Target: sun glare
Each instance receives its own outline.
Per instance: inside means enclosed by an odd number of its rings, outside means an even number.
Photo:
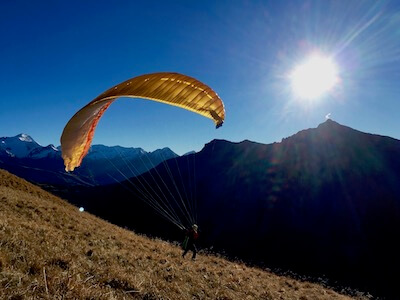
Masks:
[[[329,58],[315,54],[302,63],[296,66],[290,75],[291,85],[294,95],[299,98],[312,100],[320,97],[333,88],[338,81],[338,77],[336,64]]]

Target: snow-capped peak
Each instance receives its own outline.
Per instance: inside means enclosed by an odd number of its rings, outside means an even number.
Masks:
[[[19,135],[12,137],[1,137],[0,140],[0,148],[5,150],[9,153],[16,157],[20,157],[20,158],[28,156],[29,153],[33,150],[37,148],[41,148],[42,146],[35,142],[29,135],[25,134],[19,134]]]
[[[27,142],[34,142],[34,140],[28,135],[23,133],[21,134],[20,134],[16,136],[20,141]]]

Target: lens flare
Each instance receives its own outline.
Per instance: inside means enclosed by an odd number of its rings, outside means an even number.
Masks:
[[[320,97],[333,88],[338,83],[338,72],[336,64],[328,57],[324,57],[315,53],[305,61],[294,68],[290,75],[291,84],[292,90],[295,96],[304,99],[315,99]]]

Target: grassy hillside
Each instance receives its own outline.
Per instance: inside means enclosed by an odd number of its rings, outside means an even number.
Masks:
[[[188,258],[182,259],[179,247],[160,240],[153,240],[133,233],[106,222],[85,212],[81,214],[77,208],[29,183],[0,169],[0,299],[173,299],[341,299],[351,299],[316,284],[296,280],[225,260],[211,255],[199,254],[197,262],[193,262]]]

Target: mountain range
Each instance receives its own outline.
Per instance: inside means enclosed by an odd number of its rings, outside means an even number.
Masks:
[[[180,231],[156,214],[134,189],[143,182],[153,187],[147,194],[156,197],[158,193],[165,195],[167,199],[185,196],[195,199],[200,231],[200,246],[255,264],[317,277],[326,277],[337,285],[351,286],[379,296],[396,299],[398,293],[396,272],[400,267],[400,247],[397,242],[400,232],[400,141],[389,137],[361,132],[329,120],[314,128],[303,130],[279,142],[267,145],[248,141],[236,143],[223,140],[212,140],[200,152],[167,160],[141,175],[119,183],[92,187],[88,186],[48,185],[49,190],[113,223],[150,234],[176,240],[183,236]]]
[[[73,173],[68,173],[64,171],[63,161],[61,157],[61,146],[56,147],[51,144],[47,146],[43,146],[38,143],[30,136],[26,134],[20,134],[13,137],[0,137],[0,168],[5,169],[30,181],[37,184],[68,185],[85,185],[92,186],[101,185],[118,182],[132,176],[136,176],[145,172],[167,159],[179,156],[168,148],[159,149],[152,152],[147,152],[140,148],[129,148],[118,146],[111,147],[102,145],[93,145],[90,149],[81,166]]]

